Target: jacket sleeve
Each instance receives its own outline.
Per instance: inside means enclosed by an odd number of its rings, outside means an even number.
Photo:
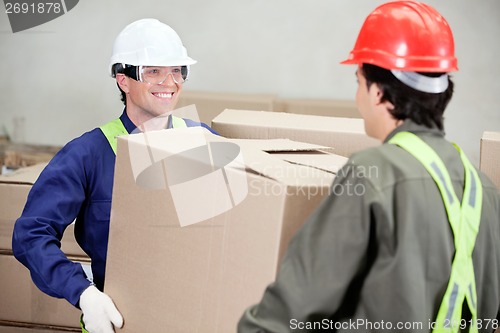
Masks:
[[[369,181],[363,177],[357,177],[355,167],[349,162],[338,174],[328,197],[296,234],[290,244],[277,276],[276,281],[267,288],[260,303],[246,310],[238,325],[238,333],[263,332],[313,331],[305,327],[306,323],[315,323],[328,331],[333,328],[332,323],[353,311],[360,286],[376,254],[374,247],[374,227],[371,222],[371,197],[374,192]]]
[[[25,207],[21,216],[15,223],[12,241],[13,252],[15,257],[30,270],[33,281],[39,289],[51,296],[67,299],[71,304],[77,306],[81,294],[90,284],[80,264],[70,261],[60,249],[62,236],[67,226],[72,223],[78,214],[85,197],[85,175],[81,152],[69,143],[56,155],[42,172],[30,191]]]

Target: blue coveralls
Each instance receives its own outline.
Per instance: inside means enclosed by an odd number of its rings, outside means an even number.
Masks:
[[[14,228],[12,246],[15,257],[30,270],[33,281],[39,289],[51,296],[64,298],[77,307],[81,294],[90,284],[80,264],[70,261],[60,249],[61,239],[67,226],[75,220],[75,237],[78,243],[91,259],[93,281],[98,289],[103,290],[104,283],[115,160],[115,155],[107,140],[100,129],[96,128],[69,142],[54,157],[43,171],[29,193],[26,205],[21,216],[16,222]],[[120,118],[129,134],[134,130],[135,126],[124,111]],[[187,127],[202,126],[217,134],[205,124],[185,119]]]

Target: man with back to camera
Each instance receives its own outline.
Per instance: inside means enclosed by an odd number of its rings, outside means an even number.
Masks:
[[[489,179],[474,168],[460,148],[444,139],[443,113],[453,94],[453,85],[449,73],[458,70],[452,32],[446,20],[433,8],[423,3],[408,1],[384,3],[367,16],[354,47],[344,64],[355,64],[358,83],[356,103],[363,118],[367,134],[382,141],[382,145],[354,154],[338,174],[329,196],[296,234],[281,265],[276,281],[268,286],[260,303],[248,309],[238,323],[238,333],[326,331],[359,332],[459,332],[492,332],[499,327],[500,289],[500,201],[498,190]],[[364,190],[356,192],[339,190],[348,186]]]
[[[110,65],[112,75],[116,80],[125,108],[120,117],[69,142],[50,162],[40,175],[30,192],[22,215],[16,222],[13,235],[13,250],[15,257],[30,270],[33,281],[41,290],[49,295],[65,299],[82,310],[82,332],[97,333],[107,333],[114,332],[113,326],[122,327],[123,319],[109,296],[103,293],[116,148],[116,136],[130,133],[153,118],[168,114],[174,110],[189,73],[189,66],[197,62],[190,58],[177,33],[169,26],[155,19],[143,19],[131,23],[122,30],[115,40]],[[65,228],[75,220],[75,239],[92,260],[93,282],[88,280],[80,264],[71,262],[60,249],[60,244]],[[211,130],[207,125],[186,119],[169,116],[168,128],[202,126]]]

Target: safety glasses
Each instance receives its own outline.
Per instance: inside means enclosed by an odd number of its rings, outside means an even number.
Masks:
[[[189,71],[188,70],[188,66],[174,66],[170,67],[154,66],[138,66],[137,69],[138,77],[139,81],[148,83],[153,85],[162,84],[167,80],[170,74],[175,83],[180,84],[184,83],[187,79]]]

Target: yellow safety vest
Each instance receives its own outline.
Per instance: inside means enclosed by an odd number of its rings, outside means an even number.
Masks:
[[[117,136],[129,134],[125,128],[121,120],[118,118],[100,127],[101,130],[107,139],[116,156],[117,144]],[[172,124],[172,128],[183,128],[188,127],[184,119],[174,116],[169,116]]]
[[[465,169],[465,184],[462,202],[459,201],[454,190],[449,174],[443,162],[433,149],[417,136],[409,132],[399,132],[387,142],[400,146],[420,161],[432,177],[439,189],[454,236],[455,254],[452,264],[449,282],[438,312],[436,320],[433,324],[433,332],[442,333],[458,332],[466,324],[470,324],[469,332],[474,333],[479,331],[475,324],[477,317],[477,299],[475,279],[472,257],[481,217],[482,203],[482,183],[475,169],[463,152],[456,144],[455,146],[459,153]],[[462,304],[466,301],[472,317],[470,322],[462,321]]]

